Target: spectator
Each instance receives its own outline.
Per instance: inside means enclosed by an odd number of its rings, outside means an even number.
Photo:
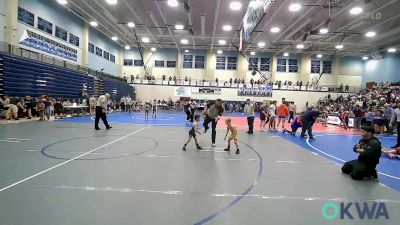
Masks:
[[[26,96],[24,100],[25,104],[26,112],[27,115],[27,119],[31,119],[32,117],[32,111],[34,107],[33,105],[33,101],[31,96]]]
[[[249,134],[253,134],[254,124],[254,119],[255,115],[254,108],[254,104],[249,100],[251,99],[247,99],[247,104],[246,102],[245,110],[244,108],[247,117],[248,127],[249,128],[247,132]]]
[[[356,105],[356,107],[353,111],[355,117],[354,118],[354,128],[357,130],[361,130],[361,126],[363,111],[361,110],[359,105]]]
[[[45,108],[44,99],[42,98],[40,98],[37,104],[37,110],[39,114],[39,121],[44,121],[45,119]]]
[[[400,147],[400,102],[399,104],[398,102],[397,107],[394,111],[391,119],[389,127],[390,126],[391,128],[396,121],[397,121],[397,141],[396,145],[391,148],[396,148]]]

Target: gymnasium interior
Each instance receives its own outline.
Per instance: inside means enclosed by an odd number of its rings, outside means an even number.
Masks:
[[[399,224],[400,196],[400,0],[0,0],[0,225],[159,225],[163,224],[180,225],[317,225],[324,224],[356,225]]]

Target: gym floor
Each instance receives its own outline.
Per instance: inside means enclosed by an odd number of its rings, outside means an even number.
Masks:
[[[225,132],[222,120],[217,131],[217,148],[210,148],[210,132],[199,136],[200,144],[205,147],[202,151],[195,150],[194,143],[189,144],[187,153],[181,150],[189,129],[183,114],[160,113],[157,119],[144,120],[143,113],[116,113],[107,115],[114,129],[94,131],[92,117],[71,118],[54,122],[28,122],[0,125],[0,224],[32,225],[77,224],[153,224],[216,224],[254,225],[263,224],[360,224],[397,224],[400,219],[400,177],[400,160],[391,160],[383,155],[379,167],[379,181],[354,181],[339,171],[343,161],[357,158],[351,149],[360,137],[354,132],[347,132],[332,126],[327,129],[317,126],[317,141],[309,141],[277,132],[269,133],[257,132],[253,135],[245,135],[246,119],[236,114],[233,121],[240,129],[239,135],[241,154],[227,153],[222,150],[227,146],[223,139]],[[348,219],[329,221],[320,214],[324,203],[359,202],[385,202],[390,219],[370,220]],[[395,141],[394,137],[381,137],[386,148]]]

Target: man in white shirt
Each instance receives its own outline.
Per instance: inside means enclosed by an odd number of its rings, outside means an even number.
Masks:
[[[95,130],[100,130],[99,126],[98,126],[100,118],[101,118],[106,127],[106,129],[110,129],[113,127],[109,126],[109,125],[107,121],[106,112],[108,105],[108,100],[110,99],[110,95],[107,93],[98,97],[96,104],[96,109],[95,126]]]
[[[125,96],[123,96],[120,100],[121,111],[124,112],[125,110],[125,105],[126,107],[125,102]]]
[[[296,112],[296,105],[294,103],[290,103],[289,108],[289,112],[290,116],[288,121],[290,124],[291,120],[294,120],[294,115]]]
[[[251,99],[247,99],[247,102],[245,106],[244,110],[247,116],[248,128],[250,129],[246,132],[249,134],[253,134],[254,122],[255,113],[254,112],[254,104],[249,100]]]
[[[276,106],[277,102],[275,101],[274,100],[270,106],[269,105],[268,112],[270,119],[269,118],[270,124],[270,130],[276,131],[275,122],[276,124],[276,108],[277,108]]]
[[[397,134],[398,132],[397,140],[397,144],[394,146],[391,147],[394,148],[400,147],[400,103],[397,103],[397,107],[393,112],[393,113],[389,126],[392,127],[396,120],[397,122]]]
[[[132,102],[132,98],[131,100],[130,96],[127,96],[125,99],[125,107],[126,111],[125,109],[126,112],[131,113]]]

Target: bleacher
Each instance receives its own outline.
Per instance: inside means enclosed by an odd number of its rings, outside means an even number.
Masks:
[[[33,60],[21,57],[18,57],[5,54],[0,54],[0,83],[3,78],[2,86],[0,86],[0,94],[15,97],[24,97],[28,95],[35,97],[46,94],[54,98],[74,99],[79,98],[82,91],[86,91],[90,95],[97,95],[105,92],[109,92],[113,98],[120,98],[127,95],[133,95],[133,87],[126,83],[117,79],[105,78],[100,80],[92,76],[79,71],[74,70]],[[99,90],[104,88],[104,90]]]
[[[107,78],[103,78],[102,80],[103,86],[103,90],[105,93],[109,93],[112,99],[120,99],[124,96],[131,95],[129,96],[133,96],[133,87],[128,84],[124,82]]]

